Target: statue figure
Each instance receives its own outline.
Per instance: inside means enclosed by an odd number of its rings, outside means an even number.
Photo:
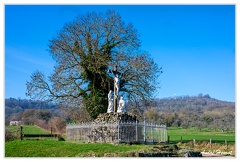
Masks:
[[[116,89],[116,95],[118,96],[119,89],[119,85],[120,79],[118,74],[116,74],[114,78],[115,82],[115,85],[114,85]]]
[[[113,112],[113,102],[112,91],[110,90],[108,94],[108,108],[107,112],[109,113]]]
[[[125,106],[125,102],[122,96],[121,96],[119,101],[119,105],[117,111],[118,112],[126,112]]]
[[[118,94],[120,87],[120,83],[119,85],[120,81],[120,78],[122,75],[123,74],[118,71],[117,70],[117,66],[114,66],[114,70],[108,70],[108,72],[111,72],[114,76],[114,97],[113,101],[114,101],[113,105],[114,109],[114,112],[117,112],[117,104]]]

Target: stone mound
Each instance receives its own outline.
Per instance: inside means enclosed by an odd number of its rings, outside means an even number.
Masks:
[[[96,124],[103,123],[115,123],[119,122],[130,123],[138,121],[136,115],[134,115],[126,113],[101,113],[103,114],[99,114],[99,116],[92,122]]]
[[[92,123],[93,125],[97,125],[99,126],[94,126],[90,132],[89,131],[88,137],[90,142],[101,142],[114,143],[118,143],[124,141],[126,141],[126,139],[131,140],[130,138],[133,138],[136,133],[136,127],[135,125],[131,126],[131,125],[126,126],[122,125],[119,125],[119,123],[136,123],[137,119],[135,115],[130,114],[126,113],[102,113],[104,114],[99,114],[99,115]],[[140,134],[138,138],[142,137]],[[110,125],[107,124],[111,123],[110,124]]]

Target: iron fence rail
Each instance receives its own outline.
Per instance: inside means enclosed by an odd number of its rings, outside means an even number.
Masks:
[[[159,125],[149,124],[145,122],[116,122],[114,123],[97,123],[99,124],[93,123],[72,124],[68,124],[66,127],[66,139],[67,141],[84,143],[88,142],[121,143],[144,143],[149,144],[156,143],[167,142],[167,132],[166,125]]]

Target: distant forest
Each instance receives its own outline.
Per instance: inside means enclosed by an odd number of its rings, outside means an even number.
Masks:
[[[200,94],[196,96],[181,96],[170,98],[155,99],[147,102],[139,102],[138,108],[131,106],[131,103],[127,103],[126,109],[132,114],[138,115],[139,120],[143,120],[144,116],[147,122],[158,124],[165,124],[169,127],[171,126],[187,128],[191,127],[195,127],[198,129],[206,128],[213,129],[221,129],[222,131],[231,130],[235,130],[235,102],[228,102],[219,100],[212,98],[208,95]],[[53,126],[56,132],[64,132],[65,127],[67,122],[85,122],[90,120],[88,113],[84,109],[74,108],[63,108],[56,104],[43,101],[36,101],[24,99],[7,98],[5,101],[5,125],[9,125],[10,121],[22,121],[22,124],[37,125],[45,129],[49,129]]]
[[[154,100],[149,102],[148,105],[147,110],[144,111],[144,116],[146,116],[149,122],[162,123],[167,124],[167,126],[174,126],[178,127],[180,126],[184,128],[195,127],[199,129],[205,128],[214,129],[221,129],[222,131],[227,130],[235,130],[235,102],[228,102],[215,99],[210,97],[208,94],[206,95],[199,94],[198,96],[183,96],[171,98],[159,99]]]

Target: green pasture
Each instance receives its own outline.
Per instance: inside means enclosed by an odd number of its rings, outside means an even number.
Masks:
[[[193,141],[194,138],[197,141],[209,141],[211,138],[212,142],[221,143],[225,143],[225,141],[226,139],[229,144],[234,144],[235,142],[235,132],[233,131],[226,131],[222,132],[221,130],[211,130],[205,129],[199,130],[195,128],[184,129],[179,127],[180,128],[174,127],[168,127],[167,130],[167,135],[170,136],[170,142],[180,142],[182,136],[182,142],[186,142]],[[40,128],[36,126],[23,126],[23,130],[24,134],[47,134],[50,132],[47,132]],[[16,131],[20,130],[20,126],[6,126],[6,129],[10,129],[14,131]]]
[[[155,145],[132,144],[134,145],[123,144],[119,144],[81,143],[74,143],[63,141],[59,141],[52,139],[41,139],[37,140],[29,139],[25,139],[23,140],[16,140],[8,142],[5,142],[5,157],[77,157],[92,156],[92,155],[101,157],[105,154],[113,154],[115,153],[121,156],[128,156],[132,154],[132,153],[150,151]],[[176,143],[180,142],[182,136],[182,142],[188,142],[194,139],[198,142],[199,141],[208,141],[211,139],[213,143],[219,143],[224,145],[226,139],[229,144],[235,144],[235,132],[231,131],[224,131],[226,132],[204,129],[200,130],[194,129],[196,128],[185,129],[173,127],[169,127],[167,131],[168,136],[170,136],[170,143]],[[44,134],[48,133],[38,127],[34,126],[23,126],[24,133],[31,134]],[[18,130],[21,127],[17,126],[6,126],[6,129]]]
[[[79,157],[91,155],[91,154],[95,154],[95,156],[103,156],[105,152],[106,153],[121,153],[125,154],[129,152],[138,152],[142,150],[148,150],[150,146],[146,145],[131,145],[119,144],[119,145],[95,143],[89,143],[83,144],[66,142],[62,141],[50,140],[16,140],[15,141],[7,142],[5,144],[5,157]]]
[[[193,141],[194,138],[196,141],[210,141],[211,138],[212,142],[219,143],[225,143],[225,139],[228,143],[229,144],[235,144],[235,132],[233,131],[226,131],[222,132],[221,130],[210,130],[206,129],[198,130],[196,128],[192,128],[186,129],[174,127],[168,127],[167,129],[167,133],[169,137],[170,135],[170,142],[180,142],[182,136],[182,142],[186,142]]]
[[[47,134],[50,132],[47,132],[40,128],[36,126],[25,125],[24,127],[23,125],[23,133],[26,134]],[[10,129],[15,132],[20,131],[20,126],[5,126],[6,129]]]

